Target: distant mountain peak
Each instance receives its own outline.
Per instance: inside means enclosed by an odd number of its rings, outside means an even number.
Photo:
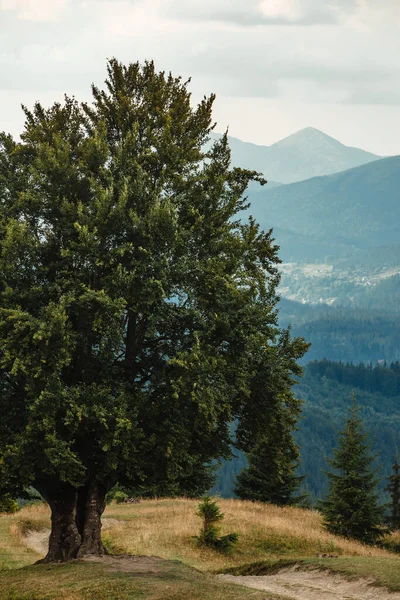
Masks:
[[[357,148],[347,146],[325,133],[313,127],[309,126],[292,134],[270,146],[262,146],[242,141],[236,138],[228,137],[232,154],[232,163],[236,166],[262,172],[267,179],[285,184],[308,179],[317,176],[327,175],[339,172],[377,160],[381,157]],[[212,138],[218,138],[221,134],[213,133]]]
[[[278,141],[271,146],[271,148],[289,146],[302,146],[319,145],[323,144],[327,146],[345,147],[342,143],[325,133],[313,127],[306,127]]]

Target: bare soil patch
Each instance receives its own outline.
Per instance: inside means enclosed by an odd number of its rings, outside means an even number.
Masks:
[[[119,555],[117,556],[110,555],[102,557],[90,556],[81,559],[83,562],[98,563],[106,567],[109,572],[120,572],[131,573],[137,575],[158,575],[165,574],[166,566],[170,565],[172,567],[174,563],[158,557],[142,556]]]
[[[377,587],[371,579],[348,579],[343,575],[319,569],[305,569],[298,565],[281,569],[278,573],[262,576],[247,576],[217,575],[220,580],[268,592],[272,594],[279,594],[293,600],[400,600],[400,594],[390,592],[381,587]]]
[[[39,530],[31,530],[24,536],[23,540],[27,547],[42,556],[45,556],[47,552],[50,530],[48,529],[43,529]]]

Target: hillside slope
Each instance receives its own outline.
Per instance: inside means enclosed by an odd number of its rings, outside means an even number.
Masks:
[[[218,500],[225,517],[221,525],[221,534],[236,531],[239,535],[238,545],[230,556],[198,546],[194,537],[199,531],[200,521],[196,514],[199,501],[177,498],[143,501],[138,505],[112,504],[106,508],[104,520],[109,525],[103,538],[112,555],[102,558],[92,557],[63,564],[16,567],[30,564],[41,555],[28,550],[26,545],[33,532],[49,533],[50,513],[46,505],[26,508],[15,515],[0,515],[0,542],[7,562],[0,574],[0,600],[130,600],[134,599],[161,600],[277,600],[283,596],[275,585],[262,586],[265,591],[258,592],[234,585],[214,573],[230,573],[234,575],[267,575],[279,572],[288,583],[283,597],[292,599],[325,598],[322,588],[332,600],[341,600],[350,596],[356,600],[379,597],[364,594],[374,591],[368,584],[374,582],[395,592],[400,590],[399,557],[384,550],[334,536],[323,529],[321,515],[313,511],[248,502]],[[365,579],[351,590],[345,585],[346,594],[337,594],[339,576],[329,573],[332,569]],[[319,572],[319,581],[313,583],[314,594],[304,578],[310,568],[314,573]],[[385,600],[396,599],[396,595],[388,597],[388,592],[382,588],[378,591]],[[298,577],[286,578],[285,567],[297,572]],[[324,554],[340,556],[333,561],[320,556]],[[337,589],[335,595],[329,593],[333,583]],[[248,584],[249,579],[238,583]]]
[[[395,156],[332,175],[314,178],[273,189],[263,188],[258,192],[253,192],[250,197],[251,205],[248,212],[254,216],[264,228],[277,227],[322,241],[333,240],[339,243],[350,244],[366,247],[396,243],[400,237],[400,203],[399,199],[400,177],[400,156]]]
[[[337,443],[337,431],[341,429],[351,401],[351,396],[354,391],[367,429],[372,433],[372,447],[377,456],[376,465],[383,465],[378,477],[382,478],[379,486],[384,499],[383,489],[388,485],[386,479],[390,474],[396,447],[400,447],[400,372],[397,364],[396,370],[377,367],[373,372],[367,368],[324,361],[309,363],[305,371],[304,376],[295,388],[296,395],[304,399],[303,415],[296,438],[300,447],[301,457],[300,473],[307,474],[307,484],[312,497],[322,497],[327,489],[327,478],[323,470],[328,468],[326,457],[332,455],[332,451]]]

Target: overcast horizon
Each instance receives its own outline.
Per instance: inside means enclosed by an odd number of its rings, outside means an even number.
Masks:
[[[216,132],[229,127],[230,135],[248,142],[269,145],[305,127],[314,127],[350,146],[354,146],[382,155],[400,154],[400,141],[395,133],[400,129],[400,39],[399,33],[400,1],[386,0],[384,6],[377,0],[250,0],[245,3],[235,0],[11,0],[0,0],[0,35],[1,101],[0,129],[16,135],[22,130],[23,118],[20,103],[31,106],[37,99],[47,106],[67,93],[81,100],[89,100],[91,83],[101,86],[105,78],[106,59],[114,56],[125,62],[154,58],[157,67],[192,79],[191,89],[195,100],[211,93],[217,93],[214,115],[217,122]]]

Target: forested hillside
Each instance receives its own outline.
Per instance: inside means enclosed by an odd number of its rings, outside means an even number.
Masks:
[[[400,446],[400,362],[381,366],[363,365],[353,365],[324,360],[310,362],[306,367],[301,382],[295,386],[295,394],[304,399],[303,415],[296,438],[300,447],[301,461],[299,473],[307,475],[306,487],[313,501],[325,493],[327,484],[327,478],[323,471],[327,468],[325,457],[330,455],[336,442],[336,430],[340,428],[351,399],[351,395],[354,390],[358,401],[362,408],[361,412],[367,427],[374,435],[373,450],[378,453],[377,464],[382,464],[381,476],[386,478],[390,473],[396,446]],[[241,455],[236,459],[222,466],[215,490],[228,498],[232,494],[232,480],[245,464],[245,456]],[[387,481],[383,480],[380,485],[381,491],[385,486]]]
[[[346,306],[383,311],[391,311],[394,313],[400,313],[400,275],[396,275],[383,279],[374,285],[357,289],[350,296],[343,298],[340,302],[341,306]]]
[[[297,440],[301,448],[302,463],[299,472],[308,474],[307,481],[309,492],[313,498],[320,497],[326,490],[327,480],[323,471],[326,467],[325,457],[330,455],[336,441],[336,429],[340,427],[349,403],[352,390],[356,393],[357,401],[362,407],[361,412],[367,427],[373,434],[373,448],[378,454],[377,464],[382,464],[382,477],[388,477],[396,448],[400,443],[400,368],[399,363],[387,367],[383,366],[347,365],[334,363],[329,361],[312,362],[306,367],[303,379],[296,388],[296,394],[304,399],[303,419],[297,434]],[[387,482],[383,481],[380,487],[384,488]]]
[[[363,296],[360,292],[360,302],[363,297],[366,305],[370,303],[378,308],[371,309],[335,307],[323,304],[313,306],[283,299],[281,300],[279,318],[282,326],[291,325],[293,334],[304,338],[312,344],[303,360],[304,363],[314,360],[325,358],[336,361],[375,363],[379,361],[393,361],[400,360],[400,341],[398,333],[400,326],[400,312],[377,310],[385,301],[384,295],[379,303],[381,292],[380,286],[375,293]],[[388,293],[386,299],[387,306],[394,309],[396,302],[396,296]],[[392,287],[388,281],[382,283],[382,291]],[[400,301],[396,307],[400,308]]]

